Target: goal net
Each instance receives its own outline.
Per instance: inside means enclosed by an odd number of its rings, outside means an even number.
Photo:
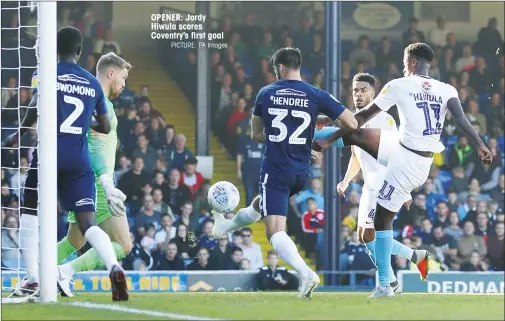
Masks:
[[[0,137],[2,144],[1,150],[2,196],[1,205],[2,217],[1,240],[2,303],[19,303],[31,301],[39,301],[47,303],[56,301],[56,215],[56,91],[56,2],[1,1],[1,30],[0,67],[1,95],[1,126]],[[36,210],[39,217],[39,226],[35,228],[20,228],[21,215],[29,209],[23,207],[23,198],[24,184],[34,148],[38,150],[38,184],[37,189],[39,200]],[[26,266],[25,257],[30,250],[37,254],[39,279],[35,281],[38,287],[22,288],[29,271]],[[32,128],[23,128],[26,132],[23,136],[19,135],[23,118],[29,108],[37,108],[38,116],[36,125]],[[38,239],[39,247],[31,248],[25,247],[20,240],[21,233],[28,235],[41,235]],[[37,81],[32,81],[32,75],[37,70],[39,82],[47,82],[38,88],[38,106],[29,106]],[[6,139],[14,134],[16,138],[14,144],[6,144]]]

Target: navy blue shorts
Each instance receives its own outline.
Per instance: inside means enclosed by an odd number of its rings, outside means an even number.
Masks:
[[[84,212],[95,212],[96,197],[95,178],[94,172],[90,170],[80,171],[58,170],[57,179],[58,196],[63,209],[67,211],[73,211],[77,213]],[[33,157],[28,170],[26,179],[24,184],[23,195],[23,205],[25,208],[23,212],[29,214],[36,215],[38,196],[37,188],[38,184],[38,168],[37,170],[38,157],[36,149],[33,153]]]
[[[303,173],[291,174],[268,173],[262,172],[260,174],[259,192],[260,202],[260,212],[262,217],[269,215],[275,215],[288,216],[289,198],[304,189],[310,177],[310,173],[308,171]]]

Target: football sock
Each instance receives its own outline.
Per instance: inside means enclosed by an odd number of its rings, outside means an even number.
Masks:
[[[322,129],[318,130],[315,131],[314,140],[316,142],[323,139],[327,139],[339,129],[338,127],[323,127]],[[342,147],[344,147],[344,144],[342,138],[340,138],[330,144],[333,146]]]
[[[393,230],[385,230],[383,231],[376,231],[376,242],[375,246],[376,250],[376,263],[378,271],[379,283],[382,286],[389,286],[392,281],[390,279],[391,259],[393,240]]]
[[[297,271],[299,277],[303,277],[308,276],[311,270],[300,255],[296,246],[292,239],[284,231],[280,231],[271,236],[270,242],[280,258]]]
[[[261,214],[255,210],[252,204],[249,207],[240,209],[236,214],[231,220],[221,220],[220,224],[223,224],[226,231],[227,232],[234,230],[253,224],[261,219]]]
[[[68,275],[72,275],[78,272],[88,271],[96,269],[104,266],[104,262],[102,261],[95,248],[91,248],[85,253],[79,257],[61,266],[61,267]],[[116,259],[120,260],[126,256],[124,250],[120,244],[115,242],[111,242],[113,247]]]
[[[408,260],[412,261],[413,253],[414,255],[414,250],[401,243],[396,240],[393,240],[392,250],[392,254],[400,256],[405,258]]]
[[[91,245],[96,251],[98,255],[103,261],[108,271],[110,271],[114,265],[118,265],[118,261],[114,252],[114,248],[108,235],[101,229],[97,226],[92,226],[87,230],[85,234],[85,238]]]
[[[68,240],[67,237],[66,237],[61,240],[61,241],[57,243],[57,264],[61,264],[67,257],[73,254],[77,251]]]
[[[26,214],[22,214],[20,220],[20,228],[19,232],[20,238],[20,242],[19,246],[22,250],[22,254],[24,259],[27,271],[28,279],[30,283],[34,282],[38,282],[39,276],[38,262],[39,242],[39,224],[38,216]]]
[[[368,247],[370,257],[375,266],[376,265],[375,246],[375,240],[372,241],[366,244],[367,249]],[[390,267],[389,278],[390,276],[391,283],[393,283],[396,281],[396,277],[395,275],[392,267]]]

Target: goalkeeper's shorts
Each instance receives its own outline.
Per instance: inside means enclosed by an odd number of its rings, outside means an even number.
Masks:
[[[108,203],[101,183],[97,180],[95,185],[96,187],[96,192],[95,215],[95,221],[97,225],[99,225],[108,219],[112,217],[112,215],[109,211],[108,207]],[[75,216],[75,212],[69,212],[68,217],[68,222],[74,224],[76,223]]]

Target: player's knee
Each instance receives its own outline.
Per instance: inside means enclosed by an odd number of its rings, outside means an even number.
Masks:
[[[260,212],[260,207],[259,202],[260,204],[260,198],[258,194],[253,200],[251,204],[256,211],[259,212]]]
[[[379,231],[388,230],[392,229],[392,224],[394,217],[396,213],[388,210],[380,205],[378,204],[377,203],[376,214],[374,220],[374,224],[375,230]]]
[[[362,239],[361,243],[368,244],[366,243],[372,242],[375,238],[375,229],[373,228],[367,228],[363,230]]]
[[[123,241],[121,245],[125,253],[125,256],[129,254],[132,250],[133,245],[132,244],[131,240],[129,237]]]

